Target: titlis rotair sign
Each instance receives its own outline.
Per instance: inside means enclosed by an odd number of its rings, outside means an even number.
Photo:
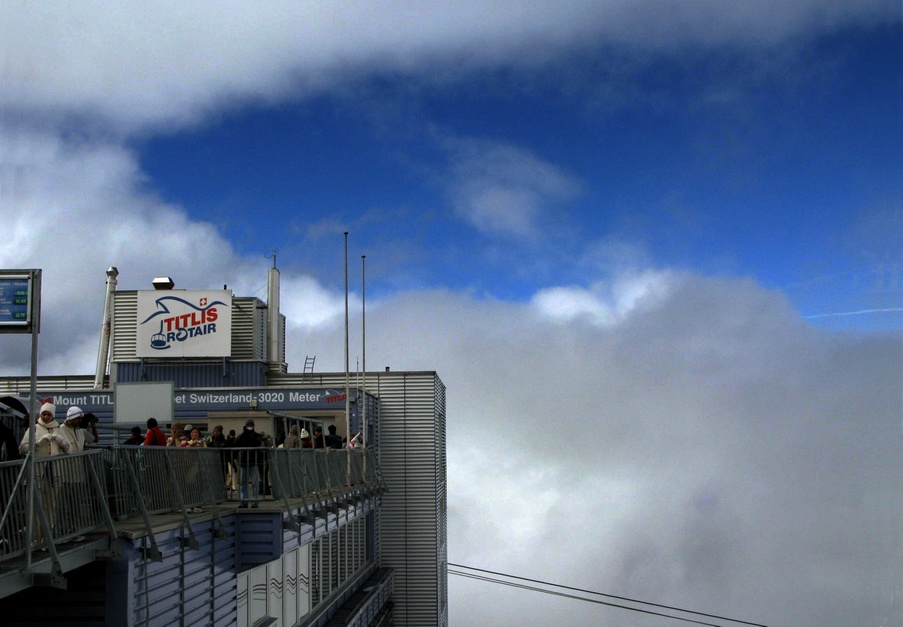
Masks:
[[[137,335],[136,356],[160,358],[201,357],[222,357],[231,355],[231,339],[232,295],[230,290],[211,291],[138,291],[137,296]]]

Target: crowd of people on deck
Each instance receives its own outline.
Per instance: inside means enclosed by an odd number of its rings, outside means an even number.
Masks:
[[[200,430],[189,424],[184,425],[180,422],[173,422],[169,438],[164,435],[154,417],[147,420],[147,430],[142,443],[138,441],[141,432],[134,433],[129,442],[147,446],[158,446],[198,448],[239,449],[235,452],[222,455],[223,471],[227,490],[238,491],[241,501],[239,508],[258,507],[260,492],[267,493],[268,487],[266,457],[255,453],[254,449],[265,447],[273,448],[276,444],[273,437],[265,433],[256,431],[253,418],[247,420],[241,432],[238,436],[233,428],[226,436],[221,425],[214,426],[211,434],[204,439]],[[349,443],[336,433],[336,427],[332,425],[327,426],[328,434],[324,436],[321,425],[316,426],[312,437],[306,428],[293,425],[278,448],[327,449],[357,448],[361,446],[361,434],[355,434]]]
[[[349,441],[337,434],[335,425],[328,425],[326,435],[320,425],[313,426],[313,435],[304,427],[296,424],[290,427],[281,442],[277,443],[271,435],[256,430],[254,420],[249,418],[239,434],[233,429],[226,434],[222,425],[216,425],[206,438],[199,428],[176,421],[172,423],[169,435],[164,432],[155,418],[148,418],[144,433],[139,425],[131,427],[129,437],[121,443],[127,446],[206,448],[221,449],[222,470],[226,491],[238,492],[240,499],[239,508],[258,508],[261,494],[269,494],[267,456],[257,453],[254,449],[278,447],[288,449],[352,449],[362,447],[361,433],[356,433]],[[36,459],[81,453],[88,444],[100,444],[96,416],[75,406],[69,407],[62,421],[57,420],[57,407],[49,400],[42,404],[33,431],[27,413],[20,423],[25,433],[17,445],[13,430],[5,425],[0,438],[0,461],[8,461],[27,457],[32,447],[31,438],[33,433],[34,441],[33,448]],[[49,474],[39,484],[55,529],[65,533],[65,528],[71,528],[70,534],[77,530],[83,517],[80,511],[60,512],[55,505],[61,498],[61,490],[84,492],[85,486],[77,486],[85,480],[76,467],[63,471],[48,467],[41,471]],[[70,499],[75,510],[83,510],[82,499]],[[192,507],[190,513],[202,513],[202,508]],[[79,476],[65,477],[60,475],[73,473]],[[84,536],[76,536],[73,540],[80,541]]]
[[[130,437],[122,443],[127,446],[152,446],[197,448],[238,449],[234,453],[223,450],[222,461],[226,489],[239,492],[242,508],[258,506],[260,492],[266,493],[266,469],[265,456],[255,454],[252,449],[267,447],[271,448],[277,445],[272,436],[255,430],[253,418],[247,420],[240,434],[233,429],[226,435],[221,425],[214,426],[211,433],[205,437],[199,428],[177,421],[172,423],[168,437],[154,417],[146,421],[146,431],[135,425],[130,430]],[[44,402],[34,426],[34,448],[36,458],[77,453],[84,450],[86,444],[99,443],[96,417],[75,406],[69,408],[62,423],[57,420],[55,404]],[[349,441],[337,434],[335,425],[328,425],[325,436],[320,425],[313,426],[313,435],[304,427],[293,425],[277,447],[289,449],[327,449],[358,448],[362,446],[361,434],[357,433]],[[27,457],[31,446],[27,415],[22,424],[26,430],[16,449],[12,437],[3,446],[5,460]]]

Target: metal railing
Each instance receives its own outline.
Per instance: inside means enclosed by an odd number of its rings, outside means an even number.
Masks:
[[[272,469],[271,476],[273,497],[284,501],[288,510],[288,499],[300,499],[304,514],[309,517],[334,505],[346,504],[361,497],[384,492],[386,488],[379,469],[375,448],[359,451],[344,449],[339,450],[327,449],[271,449],[266,451]]]
[[[35,459],[34,514],[29,535],[27,459],[0,463],[0,502],[3,506],[0,522],[0,562],[23,556],[31,550],[44,549],[52,551],[55,546],[84,534],[103,528],[113,532],[108,503],[105,461],[101,450]]]
[[[378,494],[386,489],[377,464],[376,450],[195,448],[118,446],[93,448],[82,453],[35,459],[34,518],[28,534],[28,489],[26,460],[0,463],[0,502],[3,508],[0,518],[0,564],[42,548],[49,551],[54,562],[58,564],[55,546],[96,531],[108,531],[111,538],[117,537],[116,522],[141,517],[152,545],[151,554],[159,559],[151,516],[176,512],[182,514],[192,544],[197,543],[189,514],[205,507],[215,515],[224,534],[220,511],[222,504],[241,498],[226,482],[227,475],[238,473],[241,465],[258,467],[260,499],[279,502],[292,520],[299,521],[350,504],[363,497]]]
[[[226,499],[225,484],[226,474],[224,456],[219,453],[219,449],[174,448],[165,447],[121,446],[105,450],[110,459],[111,511],[115,520],[123,520],[143,511],[150,515],[220,503]]]

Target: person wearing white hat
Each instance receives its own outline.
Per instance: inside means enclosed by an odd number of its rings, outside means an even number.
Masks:
[[[68,409],[66,418],[64,423],[60,428],[60,432],[69,444],[66,452],[72,454],[84,451],[85,439],[85,431],[79,428],[84,415],[82,410],[79,407],[73,406]]]
[[[34,428],[35,438],[35,454],[36,458],[58,455],[68,452],[69,444],[60,432],[60,425],[55,419],[56,406],[49,402],[42,404],[39,416]],[[23,457],[29,453],[30,429],[24,435],[20,444],[19,451]]]
[[[87,509],[87,492],[85,482],[84,460],[73,460],[64,463],[61,479],[62,485],[59,495],[60,514],[58,522],[60,534],[70,534],[86,526],[88,522],[85,517]],[[65,453],[72,454],[83,452],[86,439],[84,430],[80,428],[84,413],[79,407],[73,406],[68,409],[64,424],[60,428],[60,433],[69,445]],[[80,542],[85,537],[79,535],[72,539]]]
[[[34,442],[35,458],[53,457],[66,453],[69,447],[69,443],[60,432],[60,425],[55,419],[56,406],[49,402],[45,402],[41,407],[38,419],[34,426]],[[35,464],[36,483],[48,523],[52,526],[56,525],[57,493],[61,479],[60,471],[54,468],[48,463]],[[23,457],[29,454],[31,428],[25,432],[19,447],[20,453]],[[47,540],[40,524],[36,524],[34,530],[33,543],[38,544]]]

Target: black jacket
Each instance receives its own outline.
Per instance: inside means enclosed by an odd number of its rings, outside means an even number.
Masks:
[[[264,442],[261,434],[253,430],[244,429],[241,434],[237,436],[235,446],[241,449],[262,447]],[[258,453],[254,451],[240,450],[238,453],[239,464],[246,467],[254,465],[260,462],[263,456],[263,452]]]

